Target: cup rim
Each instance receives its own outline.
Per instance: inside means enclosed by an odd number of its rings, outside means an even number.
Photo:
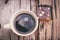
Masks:
[[[30,10],[24,9],[23,9],[16,11],[12,16],[10,22],[12,31],[16,34],[20,36],[27,36],[32,34],[37,30],[38,26],[38,18],[35,13]],[[14,26],[14,21],[17,16],[23,13],[26,13],[30,15],[34,18],[36,23],[35,28],[32,30],[33,31],[27,34],[21,34],[15,30],[16,28]]]

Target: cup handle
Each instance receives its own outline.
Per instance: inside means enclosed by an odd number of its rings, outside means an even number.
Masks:
[[[4,25],[4,29],[11,29],[10,24],[9,22],[8,24]]]

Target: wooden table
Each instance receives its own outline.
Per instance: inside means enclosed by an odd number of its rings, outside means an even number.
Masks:
[[[8,23],[9,23],[10,19],[10,18],[14,12],[20,9],[26,9],[31,10],[36,13],[36,6],[37,8],[36,4],[37,5],[35,0],[10,0],[6,1],[4,0],[0,0],[0,25],[1,23],[0,30],[0,40],[60,40],[60,13],[59,15],[60,11],[59,13],[60,7],[59,3],[60,5],[60,0],[39,0],[39,5],[48,5],[52,6],[52,8],[53,20],[48,22],[49,23],[44,23],[44,30],[43,28],[41,32],[40,27],[39,25],[39,27],[35,33],[29,36],[23,37],[24,36],[19,36],[15,34],[10,30],[4,29],[4,25]]]

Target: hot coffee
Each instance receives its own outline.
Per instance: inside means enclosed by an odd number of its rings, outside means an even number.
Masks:
[[[25,34],[23,33],[29,33],[35,28],[36,24],[35,19],[30,15],[26,13],[23,13],[19,15],[15,18],[14,22],[15,20],[14,24],[16,29],[19,33]]]

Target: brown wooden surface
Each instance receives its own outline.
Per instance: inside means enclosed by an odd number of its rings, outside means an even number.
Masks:
[[[43,23],[39,22],[39,27],[36,32],[29,36],[24,37],[22,36],[18,36],[15,34],[10,30],[4,29],[4,25],[8,23],[9,23],[10,19],[10,18],[14,12],[20,9],[28,9],[36,13],[36,5],[37,5],[35,0],[10,0],[6,3],[8,4],[5,4],[5,0],[0,0],[0,22],[1,26],[0,31],[0,40],[60,40],[60,0],[39,0],[39,5],[48,5],[52,6],[52,7],[53,21],[49,21],[48,23],[44,23],[44,29],[40,30],[42,29],[40,28],[42,24]],[[55,1],[56,3],[57,4],[54,3]]]

